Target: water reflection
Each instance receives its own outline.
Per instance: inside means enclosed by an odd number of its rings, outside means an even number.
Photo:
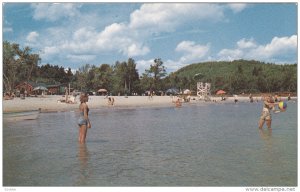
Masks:
[[[87,179],[88,179],[91,173],[90,174],[89,163],[90,155],[86,144],[78,144],[78,153],[79,167],[79,171],[77,180],[76,185],[85,185],[87,183]]]
[[[262,149],[263,149],[264,153],[263,154],[264,162],[271,166],[272,167],[274,163],[274,159],[278,158],[276,152],[274,150],[273,146],[272,129],[268,129],[264,130],[265,129],[259,129],[260,136],[263,141],[264,141],[264,145]],[[265,166],[267,166],[266,164]]]
[[[266,141],[271,139],[272,135],[272,129],[266,129],[268,130],[260,129],[259,128],[260,137],[264,140]]]

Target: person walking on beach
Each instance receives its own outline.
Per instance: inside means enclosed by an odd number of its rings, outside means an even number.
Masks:
[[[259,122],[259,129],[262,129],[263,126],[265,122],[266,122],[268,129],[271,129],[271,121],[272,123],[271,110],[273,110],[276,104],[277,106],[278,104],[279,103],[275,103],[272,97],[273,96],[266,96],[268,97],[264,97],[263,108],[261,116]]]
[[[87,133],[87,129],[90,128],[91,128],[91,123],[90,123],[88,115],[89,111],[88,105],[85,103],[88,102],[88,94],[86,93],[82,93],[80,96],[80,104],[79,106],[80,116],[78,120],[79,130],[79,136],[78,140],[81,144],[85,143],[85,141]]]
[[[114,104],[114,97],[108,97],[108,105],[109,105],[113,106]]]

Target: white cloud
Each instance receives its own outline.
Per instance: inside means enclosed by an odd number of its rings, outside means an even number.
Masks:
[[[72,42],[67,42],[68,46],[64,46],[79,50],[81,47],[87,50],[96,50],[106,52],[111,51],[115,51],[129,57],[147,55],[151,51],[149,46],[144,42],[154,33],[158,34],[162,32],[168,32],[173,31],[178,27],[185,24],[187,22],[206,20],[215,21],[223,18],[223,7],[219,5],[215,4],[191,3],[178,4],[174,3],[169,4],[161,3],[148,3],[142,5],[139,9],[131,13],[129,23],[114,23],[105,27],[102,31],[97,32],[87,28],[81,30],[76,30]],[[197,50],[190,54],[189,57],[197,57],[193,54],[199,53],[199,47],[196,46]],[[201,49],[205,49],[205,47],[201,47]]]
[[[128,22],[117,22],[104,26],[99,24],[101,19],[96,12],[81,14],[78,9],[81,5],[74,3],[64,3],[60,4],[46,3],[38,3],[31,5],[34,9],[34,19],[38,20],[57,21],[68,21],[68,27],[64,26],[54,27],[48,28],[43,31],[39,31],[39,39],[43,39],[39,48],[44,51],[44,59],[55,57],[61,60],[67,56],[66,61],[77,62],[94,59],[94,55],[104,54],[122,54],[123,56],[132,57],[145,56],[151,52],[151,47],[149,43],[149,38],[163,34],[168,36],[168,32],[173,32],[194,22],[201,22],[205,21],[212,22],[221,21],[224,17],[224,10],[229,8],[220,4],[190,3],[148,3],[144,4],[138,9],[132,12]],[[183,54],[181,58],[177,61],[168,60],[167,63],[172,70],[176,66],[181,66],[185,63],[197,62],[200,60],[206,60],[209,58],[210,44],[200,45],[192,41],[183,41],[177,45],[176,51]],[[251,40],[244,40],[239,43],[239,46],[251,46]],[[140,65],[144,66],[146,62],[141,60]],[[203,29],[191,29],[197,32]],[[33,34],[31,40],[35,39]]]
[[[96,44],[100,49],[113,50],[123,50],[123,51],[127,49],[127,47],[123,47],[127,45],[131,42],[131,41],[126,32],[127,26],[124,24],[114,23],[108,26],[101,32],[99,34],[96,38]]]
[[[96,56],[94,55],[74,55],[70,54],[66,56],[67,58],[74,62],[76,61],[77,63],[78,61],[87,63],[95,59]]]
[[[128,47],[127,54],[130,57],[142,55],[145,55],[150,52],[150,49],[148,47],[139,45],[134,43]]]
[[[208,53],[210,48],[210,44],[204,45],[199,45],[192,41],[181,41],[177,46],[175,50],[176,51],[181,53],[184,55],[177,60],[173,60],[169,59],[165,61],[163,61],[166,68],[167,72],[170,72],[175,71],[183,67],[192,62],[197,62],[209,59]],[[151,60],[140,60],[136,61],[139,72],[141,74],[145,72],[145,69],[149,69],[150,65],[154,63],[154,59],[149,59]]]
[[[253,48],[257,47],[257,46],[254,40],[253,39],[253,38],[249,40],[243,39],[239,40],[237,43],[238,48],[245,49],[249,48]]]
[[[260,54],[262,58],[263,57],[268,58],[276,56],[279,56],[283,54],[295,53],[297,49],[297,35],[294,35],[290,37],[284,37],[278,38],[280,37],[274,37],[270,43],[264,46],[262,45],[260,46],[252,52],[250,54],[254,56],[256,54]]]
[[[64,17],[73,17],[77,14],[79,13],[77,9],[78,5],[77,4],[67,3],[34,3],[33,5],[32,3],[32,8],[34,8],[34,13],[33,18],[37,20],[46,19],[44,20],[52,21],[56,21]]]
[[[229,49],[225,49],[221,50],[218,54],[219,59],[217,60],[227,60],[231,61],[236,59],[240,59],[243,58],[243,53],[244,55],[243,51],[236,49],[233,50]]]
[[[242,12],[240,11],[244,10],[247,6],[247,4],[239,3],[229,3],[228,6],[234,13]]]
[[[179,61],[174,61],[169,59],[165,61],[163,61],[163,65],[165,66],[167,72],[172,72],[177,70],[185,66],[187,64],[184,64]],[[140,60],[136,61],[137,65],[137,67],[139,74],[141,74],[145,73],[145,70],[150,68],[151,67],[149,66],[154,64],[154,57],[153,59],[145,60]]]
[[[195,21],[208,20],[213,21],[220,20],[224,15],[221,6],[214,4],[192,3],[176,4],[178,3],[148,3],[142,5],[141,8],[133,12],[130,16],[130,22],[129,27],[133,29],[138,29],[148,31],[152,33],[156,32],[171,32],[175,30],[178,26],[187,22]]]
[[[145,71],[145,70],[150,68],[150,65],[154,63],[154,59],[149,59],[151,60],[140,60],[136,61],[137,66],[136,66],[138,70],[138,72],[140,75],[146,72]]]
[[[182,52],[185,54],[180,58],[180,62],[183,63],[190,63],[204,58],[208,53],[210,49],[210,45],[209,44],[205,45],[199,45],[192,41],[182,41],[182,42],[178,44],[175,50],[178,52]]]
[[[27,35],[26,40],[29,42],[36,42],[38,37],[39,37],[39,33],[35,32],[37,31],[32,31],[34,32],[31,32]]]
[[[43,58],[43,60],[48,60],[52,58],[56,55],[60,53],[60,48],[59,48],[55,46],[48,46],[44,47],[41,51],[41,58]]]
[[[170,72],[176,71],[183,67],[187,65],[188,64],[184,64],[180,61],[176,61],[169,59],[164,63],[166,67],[166,69],[169,73]]]
[[[219,60],[224,60],[247,59],[251,59],[260,60],[264,61],[277,62],[281,60],[280,58],[284,58],[290,60],[289,62],[296,62],[297,44],[297,35],[293,35],[289,37],[274,37],[271,42],[265,45],[257,45],[253,39],[248,41],[244,39],[237,42],[237,49],[225,49],[221,50],[218,54]]]
[[[4,27],[3,30],[4,33],[13,32],[13,29],[10,27]]]

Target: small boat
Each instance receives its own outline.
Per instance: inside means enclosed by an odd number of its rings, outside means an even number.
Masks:
[[[17,112],[3,112],[3,120],[6,121],[12,121],[29,120],[34,120],[38,118],[40,111],[40,109],[36,110],[21,111]]]

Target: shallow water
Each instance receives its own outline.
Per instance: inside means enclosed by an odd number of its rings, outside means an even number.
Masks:
[[[198,104],[185,104],[180,108],[167,107],[157,108],[106,108],[90,111],[90,116],[92,127],[88,132],[86,145],[77,144],[78,130],[76,123],[78,112],[42,113],[38,120],[9,123],[3,122],[3,186],[10,186],[297,186],[297,103],[288,103],[288,111],[273,115],[272,132],[265,129],[259,132],[257,124],[262,107],[261,103]]]

